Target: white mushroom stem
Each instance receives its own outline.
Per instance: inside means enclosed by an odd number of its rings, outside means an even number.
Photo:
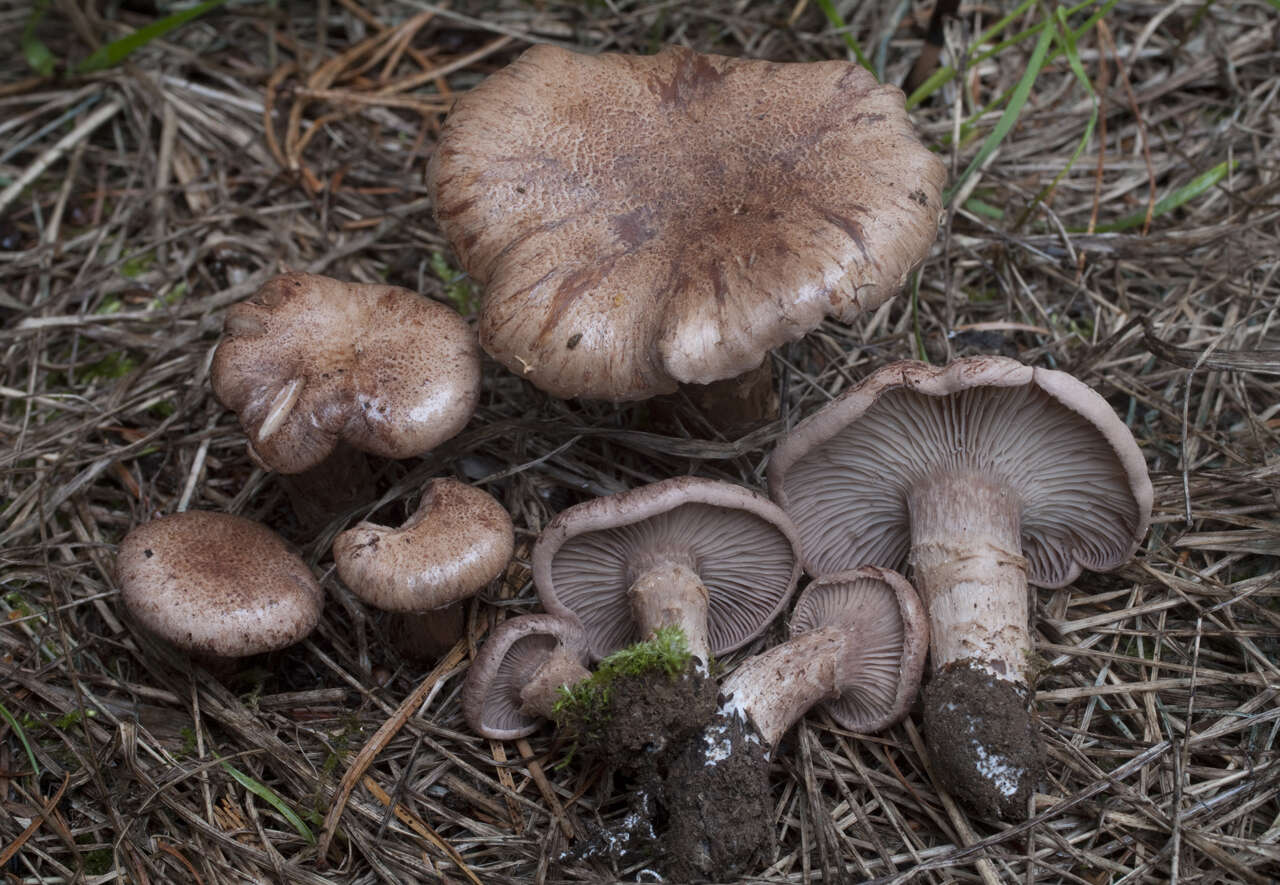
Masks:
[[[760,735],[767,749],[771,749],[788,729],[810,708],[821,701],[838,698],[841,686],[853,681],[845,662],[852,659],[850,644],[856,641],[855,635],[844,627],[822,627],[794,637],[743,662],[722,684],[722,693],[727,699],[719,712],[727,716],[738,715],[750,722]]]
[[[554,707],[559,698],[559,691],[562,686],[573,685],[590,677],[590,672],[579,662],[578,657],[567,650],[561,645],[557,645],[545,661],[539,666],[520,692],[521,705],[520,710],[522,714],[549,719],[553,718]]]
[[[1030,650],[1028,589],[1025,558],[1020,553],[1020,503],[1004,485],[976,473],[952,474],[943,473],[915,485],[909,493],[912,540],[912,559],[916,580],[929,614],[932,659],[935,670],[956,662],[964,661],[1000,679],[1025,685],[1027,661]]]
[[[704,663],[710,660],[710,653],[707,622],[709,594],[697,573],[686,565],[672,560],[660,560],[639,575],[630,587],[629,592],[633,617],[643,638],[651,638],[658,629],[665,627],[677,627],[683,631],[690,653]]]

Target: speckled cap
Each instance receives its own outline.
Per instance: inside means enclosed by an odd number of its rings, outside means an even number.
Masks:
[[[474,411],[480,388],[480,354],[475,335],[452,309],[403,288],[385,285],[348,283],[317,275],[290,273],[268,280],[251,299],[229,308],[211,370],[212,389],[220,402],[237,413],[248,437],[252,456],[280,473],[299,473],[321,463],[341,440],[360,450],[392,459],[422,455],[460,431]]]
[[[920,143],[905,112],[903,94],[850,61],[783,63],[700,54],[673,45],[654,55],[582,54],[539,44],[456,101],[427,172],[437,218],[467,272],[486,288],[479,335],[487,352],[554,396],[633,400],[673,391],[679,383],[705,384],[740,374],[760,364],[768,350],[803,335],[829,317],[847,320],[893,296],[935,239],[945,173],[943,163]]]
[[[545,614],[535,614],[506,619],[492,632],[472,663],[462,690],[463,715],[475,733],[494,740],[511,740],[531,734],[539,727],[543,720],[522,711],[521,691],[557,648],[563,648],[585,666],[587,659],[585,638],[581,627],[574,619]]]
[[[917,593],[907,580],[895,571],[867,566],[820,578],[807,586],[797,599],[789,627],[793,636],[826,626],[836,626],[854,635],[849,662],[842,671],[857,674],[857,679],[843,686],[839,698],[824,703],[834,720],[845,728],[862,733],[873,733],[889,727],[905,717],[918,691],[929,646],[928,619]]]
[[[365,521],[338,535],[333,544],[333,555],[340,578],[361,599],[380,610],[410,613],[439,609],[471,596],[500,574],[511,558],[514,545],[513,523],[507,511],[489,493],[453,479],[441,478],[429,482],[415,512],[398,530]]]
[[[119,545],[115,571],[123,600],[135,619],[154,634],[190,652],[219,657],[241,657],[283,648],[304,638],[318,623],[324,595],[308,568],[280,537],[262,525],[240,516],[214,512],[189,511],[155,519],[132,530]]]
[[[908,360],[887,365],[796,426],[770,457],[769,484],[771,495],[793,519],[802,539],[805,569],[817,576],[865,564],[902,568],[912,546],[907,497],[912,486],[942,471],[961,471],[986,476],[1020,501],[1022,551],[1030,583],[1051,588],[1071,584],[1083,569],[1110,570],[1129,559],[1148,529],[1153,493],[1145,461],[1128,427],[1101,396],[1068,373],[1029,366],[1004,357],[982,356],[958,360],[942,368]]]
[[[675,553],[689,563],[708,592],[707,632],[711,654],[730,652],[754,638],[784,608],[799,576],[798,540],[787,515],[765,497],[741,486],[707,479],[680,477],[584,502],[559,513],[541,533],[533,552],[533,573],[540,600],[548,612],[581,621],[593,661],[643,639],[632,617],[627,593],[636,577],[654,558]]]

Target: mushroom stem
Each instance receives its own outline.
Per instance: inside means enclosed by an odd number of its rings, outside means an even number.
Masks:
[[[325,459],[315,466],[301,472],[291,474],[279,473],[277,479],[289,498],[294,514],[305,532],[312,534],[317,533],[337,517],[369,500],[374,483],[373,468],[365,454],[340,441]]]
[[[590,677],[590,672],[579,662],[578,657],[561,645],[557,645],[547,658],[540,664],[519,693],[522,704],[519,711],[524,715],[552,719],[555,705],[559,698],[559,691],[562,686],[573,685]]]
[[[915,577],[929,613],[934,670],[963,660],[999,679],[1023,684],[1030,650],[1028,587],[1020,541],[1021,503],[1001,484],[973,472],[956,475],[942,473],[912,487],[909,497],[912,535],[912,558]]]
[[[856,639],[849,630],[841,627],[822,627],[796,636],[743,662],[722,684],[722,693],[727,699],[720,709],[721,714],[742,716],[753,725],[769,751],[796,720],[815,704],[840,696],[839,686],[851,682],[853,677],[840,671],[851,658],[847,647]]]
[[[465,599],[437,609],[421,612],[404,612],[392,613],[389,618],[388,627],[394,634],[397,647],[403,655],[417,661],[435,661],[447,654],[462,636],[465,629]]]
[[[672,560],[660,560],[642,573],[632,583],[629,590],[632,613],[643,639],[649,639],[661,627],[677,627],[683,631],[690,653],[704,663],[711,659],[707,626],[709,594],[697,573],[686,565]]]
[[[779,399],[776,391],[772,361],[767,355],[760,365],[739,375],[707,384],[683,384],[681,390],[712,429],[731,436],[741,435],[777,417],[779,406]]]
[[[1002,484],[972,472],[937,476],[911,489],[912,556],[916,579],[929,613],[934,674],[923,694],[924,724],[934,771],[944,787],[982,809],[992,809],[1006,819],[1025,819],[1031,793],[1043,767],[1043,753],[1028,705],[1027,665],[1030,652],[1028,582],[1020,541],[1020,501]]]

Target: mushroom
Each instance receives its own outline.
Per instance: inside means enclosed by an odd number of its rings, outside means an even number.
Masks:
[[[892,297],[934,241],[946,170],[915,136],[898,88],[880,85],[864,68],[844,61],[787,64],[701,54],[673,45],[654,55],[581,54],[539,44],[456,101],[428,167],[428,183],[438,220],[465,270],[486,288],[479,333],[485,350],[553,396],[632,401],[737,376],[760,365],[768,350],[804,335],[829,316],[846,320]]]
[[[692,654],[704,663],[753,639],[787,602],[799,576],[798,541],[789,520],[776,505],[758,493],[727,483],[682,476],[582,503],[559,513],[543,531],[533,549],[533,577],[546,611],[582,622],[593,661],[653,635],[660,626],[680,627]]]
[[[770,457],[769,491],[794,520],[801,537],[806,571],[823,576],[861,563],[896,568],[909,561],[929,613],[934,675],[925,692],[925,723],[936,773],[944,785],[979,808],[993,809],[1006,818],[1022,818],[1043,762],[1029,709],[1029,583],[1053,589],[1071,584],[1084,568],[1107,571],[1128,560],[1147,530],[1153,494],[1144,460],[1130,431],[1101,396],[1068,374],[991,356],[963,359],[941,368],[908,361],[887,365],[797,426]]]
[[[507,619],[494,630],[472,663],[462,690],[462,705],[465,718],[476,734],[495,740],[512,740],[530,734],[538,728],[541,720],[551,718],[562,686],[572,685],[589,677],[585,637],[581,626],[574,620],[553,615],[536,614]]]
[[[124,603],[135,619],[150,632],[192,655],[215,670],[225,669],[234,659],[283,648],[304,638],[318,624],[324,594],[304,562],[271,529],[244,517],[217,512],[189,511],[158,518],[131,530],[117,548],[116,573]]]
[[[699,737],[688,743],[672,765],[664,790],[674,854],[693,868],[678,871],[683,881],[713,872],[721,878],[737,874],[754,853],[768,846],[771,838],[767,758],[784,733],[811,707],[822,700],[838,723],[863,734],[883,730],[905,716],[918,688],[928,643],[925,614],[911,585],[894,571],[867,566],[813,581],[800,595],[791,619],[791,639],[743,661],[722,684],[720,711]]]
[[[358,597],[375,608],[398,614],[395,630],[405,639],[401,644],[410,655],[422,659],[440,657],[462,636],[465,621],[462,603],[500,574],[511,558],[515,541],[512,520],[500,503],[484,491],[447,477],[429,482],[414,513],[397,529],[365,521],[336,536],[332,550],[339,577]]]
[[[791,639],[742,662],[722,684],[721,693],[727,699],[720,713],[746,719],[767,749],[775,746],[783,734],[809,709],[822,700],[837,723],[853,731],[870,734],[887,728],[905,716],[918,688],[928,646],[928,630],[925,613],[912,586],[897,572],[870,565],[823,577],[809,584],[799,596],[791,620]]]
[[[295,501],[331,492],[354,470],[368,474],[362,458],[354,466],[350,457],[330,470],[326,459],[346,456],[345,446],[382,457],[399,459],[422,455],[459,432],[475,410],[480,388],[480,355],[474,334],[456,311],[408,290],[388,285],[350,283],[312,274],[290,273],[268,280],[251,299],[229,308],[210,371],[216,398],[236,413],[247,435],[250,456],[263,466],[287,475],[317,471],[288,486]],[[350,502],[343,498],[333,510],[346,509]]]

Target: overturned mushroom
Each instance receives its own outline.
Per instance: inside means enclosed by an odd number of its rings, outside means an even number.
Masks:
[[[716,717],[699,738],[691,741],[673,764],[664,791],[674,855],[690,868],[675,870],[682,880],[713,872],[722,877],[739,873],[755,853],[766,848],[771,840],[767,758],[784,733],[812,706],[824,700],[837,723],[864,734],[882,730],[905,716],[919,685],[928,643],[926,617],[915,591],[901,575],[887,569],[863,567],[816,580],[801,593],[792,617],[790,639],[742,662],[721,685],[722,704]]]
[[[315,628],[321,613],[324,595],[305,563],[270,529],[244,517],[216,512],[190,511],[158,518],[133,529],[119,544],[115,569],[123,600],[133,617],[152,633],[216,669],[226,669],[235,659],[280,649],[299,641]]]
[[[416,511],[398,530],[365,521],[338,535],[333,544],[333,555],[340,578],[356,595],[375,608],[395,613],[402,646],[414,658],[435,658],[445,653],[463,634],[463,603],[502,572],[512,555],[515,540],[511,518],[501,504],[484,491],[452,479],[433,479],[424,491]]]
[[[477,734],[494,740],[510,740],[528,735],[537,729],[542,719],[551,719],[561,686],[572,685],[589,677],[585,639],[581,626],[571,619],[552,615],[538,614],[507,619],[493,631],[471,665],[462,692],[463,713],[468,723]]]
[[[1127,427],[1099,395],[1071,376],[998,357],[975,357],[940,368],[910,361],[886,366],[797,426],[770,458],[770,492],[795,521],[802,538],[805,568],[822,576],[862,563],[898,568],[909,561],[929,613],[934,675],[925,691],[925,721],[936,772],[946,786],[976,806],[1021,819],[1043,762],[1029,710],[1028,659],[1030,651],[1028,582],[1050,588],[1071,584],[1084,568],[1106,571],[1130,558],[1149,525],[1152,491],[1144,459]]]
[[[589,501],[562,511],[542,532],[533,550],[533,575],[545,610],[583,622],[591,655],[595,660],[652,635],[660,626],[679,626],[693,655],[704,662],[752,640],[786,603],[799,576],[798,546],[791,523],[778,507],[759,494],[732,484],[684,476]]]
[[[855,64],[842,61],[789,64],[701,54],[673,45],[654,55],[580,54],[540,44],[455,102],[427,172],[437,218],[466,271],[486,288],[479,333],[486,351],[554,396],[633,400],[737,376],[760,365],[768,350],[804,335],[829,316],[847,320],[893,296],[934,240],[946,170],[938,158],[920,144],[905,113],[903,95]]]

